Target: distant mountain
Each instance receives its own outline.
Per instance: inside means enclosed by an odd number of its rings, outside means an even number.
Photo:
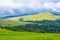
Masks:
[[[55,15],[50,12],[41,12],[43,13],[38,13],[33,15],[31,14],[32,15],[21,16],[10,18],[8,19],[19,20],[21,18],[23,18],[25,20],[39,20],[37,21],[42,20],[53,20],[60,19],[60,15]]]
[[[3,17],[0,17],[1,18],[10,18],[22,16],[33,15],[38,13],[34,12],[32,13],[28,13],[16,15],[7,16]]]
[[[60,12],[50,12],[53,13],[55,15],[60,15]]]

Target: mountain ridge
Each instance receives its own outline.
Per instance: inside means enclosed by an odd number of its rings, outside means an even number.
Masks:
[[[60,15],[55,15],[50,12],[41,12],[43,13],[39,13],[32,15],[21,16],[10,18],[7,19],[19,20],[21,18],[23,18],[25,20],[53,20],[60,19]]]

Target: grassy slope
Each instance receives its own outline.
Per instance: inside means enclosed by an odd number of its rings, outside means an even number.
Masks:
[[[0,19],[0,26],[7,26],[5,25],[10,26],[8,25],[12,26],[16,25],[14,26],[20,25],[29,24],[31,23],[25,22],[18,21],[20,20],[18,19],[23,18],[25,20],[34,20],[32,21],[41,20],[45,20],[43,19],[48,20],[55,20],[59,18],[60,18],[60,16],[54,15],[52,13],[47,12],[43,13],[39,13],[34,15],[30,15],[17,17],[5,19],[3,20],[4,19]]]
[[[27,22],[23,22],[15,20],[9,19],[11,20],[7,19],[3,19],[1,20],[0,18],[0,26],[5,27],[5,26],[12,27],[21,25],[30,24]]]
[[[4,29],[1,29],[0,27],[0,40],[60,40],[60,34],[55,34],[51,33],[53,34],[47,33],[45,33],[41,35],[41,33],[28,32],[16,32]]]
[[[34,15],[30,15],[19,17],[10,18],[10,19],[15,20],[19,20],[19,18],[23,18],[25,20],[45,20],[43,19],[48,20],[55,20],[59,18],[60,18],[60,16],[58,16],[48,12],[44,12],[46,13],[39,13]]]
[[[17,32],[18,31],[14,32],[14,31],[11,31],[6,29],[2,29],[2,28],[0,28],[0,40],[60,40],[60,34],[55,34],[55,33],[50,34],[50,33],[45,33],[41,35],[41,33],[34,33],[34,32]],[[10,18],[10,20],[9,19],[7,20],[6,19],[3,21],[3,20],[0,20],[0,27],[1,25],[6,25],[8,24],[13,26],[14,25],[26,24],[25,22],[20,22],[20,21],[18,21],[19,20],[19,18],[24,18],[24,20],[43,20],[43,19],[48,19],[48,20],[51,20],[52,19],[52,20],[55,20],[55,19],[60,18],[59,16],[52,15],[51,13],[48,14],[48,13],[42,13],[42,14],[38,14],[33,16],[33,15],[23,16],[23,17],[15,17],[15,18]],[[12,25],[12,24],[14,24]],[[18,23],[18,24],[17,24]]]
[[[30,15],[17,17],[6,19],[0,19],[0,26],[4,26],[2,27],[8,26],[10,27],[11,26],[11,27],[16,26],[28,24],[31,24],[28,22],[22,22],[18,20],[21,18],[23,18],[25,20],[34,20],[32,21],[41,20],[45,20],[43,19],[48,20],[55,20],[59,18],[60,18],[60,16],[53,15],[52,13],[46,12],[45,13],[41,13],[33,15]],[[10,26],[9,26],[9,25],[10,25]]]

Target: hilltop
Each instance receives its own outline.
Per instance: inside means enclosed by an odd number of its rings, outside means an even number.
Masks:
[[[32,21],[37,20],[53,20],[60,19],[60,15],[55,15],[50,12],[41,12],[43,13],[39,13],[31,15],[21,16],[10,18],[7,19],[16,20],[20,20],[18,19],[23,18],[25,20],[34,20]]]

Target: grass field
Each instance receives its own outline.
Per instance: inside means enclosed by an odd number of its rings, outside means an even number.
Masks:
[[[57,34],[53,33],[42,33],[44,34],[39,33],[29,32],[17,32],[16,30],[16,32],[5,29],[0,28],[0,40],[60,40],[60,34],[58,32]]]

